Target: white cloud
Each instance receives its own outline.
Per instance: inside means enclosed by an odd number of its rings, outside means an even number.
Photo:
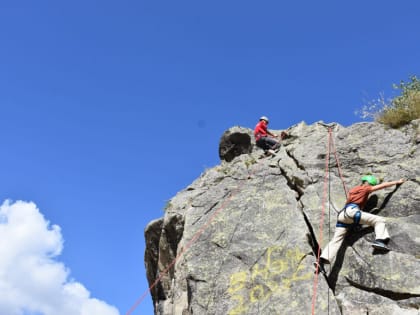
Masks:
[[[33,314],[42,315],[118,315],[119,313],[116,308],[90,296],[90,292],[80,283],[69,280],[69,270],[60,262],[54,259],[61,253],[63,246],[63,241],[59,225],[49,225],[34,203],[19,201],[13,203],[6,201],[0,207],[0,314],[17,315]]]

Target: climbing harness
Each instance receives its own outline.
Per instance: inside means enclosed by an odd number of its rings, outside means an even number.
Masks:
[[[359,210],[357,210],[355,214],[351,219],[353,220],[353,223],[347,223],[341,222],[337,220],[336,227],[353,228],[357,228],[359,225],[361,217],[361,211]],[[349,218],[351,216],[348,216],[346,212],[347,208],[352,207],[357,207],[358,209],[358,205],[353,203],[349,203],[338,213],[337,218],[344,210],[344,216],[345,218]]]
[[[323,230],[323,225],[325,213],[325,206],[327,199],[327,194],[329,200],[328,204],[331,205],[330,194],[330,177],[329,179],[330,171],[329,162],[331,153],[333,153],[336,163],[339,175],[342,182],[345,195],[347,200],[348,193],[341,170],[340,164],[333,139],[333,128],[337,124],[327,124],[319,122],[318,124],[327,128],[328,132],[327,150],[325,164],[324,189],[323,194],[322,205],[322,209],[320,221],[319,236],[318,240],[319,240],[318,244],[322,244]],[[316,270],[314,280],[313,290],[312,305],[312,315],[316,314],[315,313],[315,305],[317,292],[319,271],[320,271],[320,261],[321,249],[320,245],[318,245],[316,266]],[[360,222],[360,215],[355,214],[354,221]],[[329,293],[328,295],[328,315],[329,313]],[[327,212],[330,213],[330,207]],[[329,234],[331,230],[329,225]],[[345,207],[342,211],[345,211]]]

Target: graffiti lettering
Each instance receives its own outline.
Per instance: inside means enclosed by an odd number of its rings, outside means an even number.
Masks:
[[[290,249],[285,251],[279,247],[269,247],[264,257],[266,262],[254,265],[250,271],[243,271],[232,274],[230,278],[230,282],[228,292],[236,303],[234,308],[229,311],[228,315],[237,315],[246,314],[252,304],[266,301],[272,294],[284,294],[285,291],[289,290],[293,282],[311,279],[312,273],[310,272],[302,274],[303,266],[299,264],[302,258],[305,254],[297,249]],[[282,276],[286,271],[288,276]]]

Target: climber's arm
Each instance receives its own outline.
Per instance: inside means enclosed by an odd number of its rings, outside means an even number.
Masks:
[[[375,191],[386,188],[396,185],[403,184],[401,183],[405,182],[405,179],[400,179],[396,181],[386,182],[382,183],[378,185],[372,186],[371,190],[372,192]]]

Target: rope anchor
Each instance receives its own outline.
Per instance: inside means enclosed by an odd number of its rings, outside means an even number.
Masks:
[[[322,126],[327,128],[332,129],[332,128],[337,126],[337,123],[333,122],[334,123],[327,124],[323,122],[318,122],[316,123]]]

